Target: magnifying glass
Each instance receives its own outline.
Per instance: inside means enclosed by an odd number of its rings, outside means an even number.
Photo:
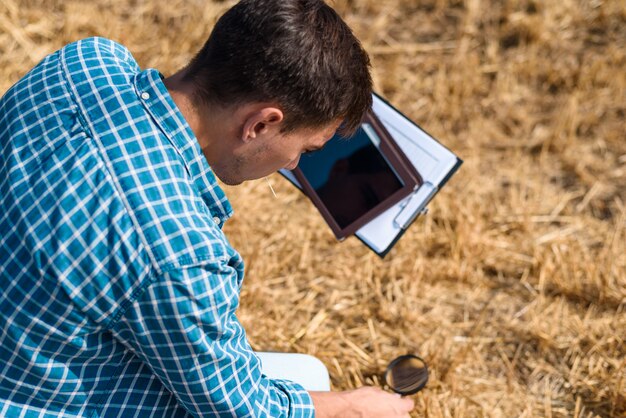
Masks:
[[[418,356],[412,354],[408,354],[396,358],[389,363],[384,375],[385,381],[390,388],[395,392],[404,396],[415,394],[424,388],[428,381],[428,368],[426,362]]]

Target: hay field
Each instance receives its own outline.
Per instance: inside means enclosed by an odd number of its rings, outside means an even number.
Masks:
[[[356,31],[372,58],[376,90],[466,160],[460,171],[431,204],[429,215],[415,223],[394,250],[382,261],[354,238],[338,244],[310,203],[277,174],[270,178],[278,197],[273,196],[264,180],[226,189],[237,213],[225,229],[248,263],[239,316],[255,349],[313,353],[329,366],[335,390],[380,383],[385,364],[395,356],[408,352],[419,352],[431,365],[431,380],[426,390],[416,396],[415,417],[626,417],[626,2],[622,0],[336,0],[333,4]],[[168,75],[187,62],[204,41],[216,17],[233,2],[197,0],[1,0],[0,5],[0,94],[46,54],[72,41],[92,35],[107,36],[128,46],[143,67],[156,67]]]

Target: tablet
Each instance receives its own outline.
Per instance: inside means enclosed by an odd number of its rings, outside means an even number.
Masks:
[[[420,175],[395,142],[373,112],[368,112],[357,132],[348,138],[337,135],[330,139],[322,149],[302,156],[298,165],[292,172],[305,192],[323,216],[337,238],[341,240],[350,235],[374,218],[410,194],[420,186],[422,182]]]

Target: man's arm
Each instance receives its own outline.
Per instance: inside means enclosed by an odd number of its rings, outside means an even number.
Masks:
[[[353,391],[339,392],[311,392],[310,394],[314,403],[317,418],[409,418],[409,413],[414,407],[414,402],[410,399],[406,398],[402,398],[398,395],[386,392],[381,389],[372,387],[364,387]]]
[[[192,415],[212,417],[233,416],[278,417],[312,417],[314,413],[311,397],[302,387],[291,382],[269,379],[262,375],[259,361],[247,342],[244,330],[235,317],[239,299],[239,285],[236,271],[226,264],[208,263],[201,266],[173,270],[162,274],[125,310],[123,316],[113,325],[112,332],[143,360]]]

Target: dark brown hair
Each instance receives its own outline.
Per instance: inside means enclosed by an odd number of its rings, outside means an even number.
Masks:
[[[216,103],[227,105],[253,101],[277,101],[285,115],[283,131],[324,126],[339,119],[343,120],[340,132],[348,135],[356,130],[364,114],[371,106],[372,83],[369,71],[369,58],[350,29],[334,10],[320,0],[242,0],[228,11],[219,19],[208,40],[187,68],[186,78],[192,81],[197,89],[197,99],[205,103]]]

